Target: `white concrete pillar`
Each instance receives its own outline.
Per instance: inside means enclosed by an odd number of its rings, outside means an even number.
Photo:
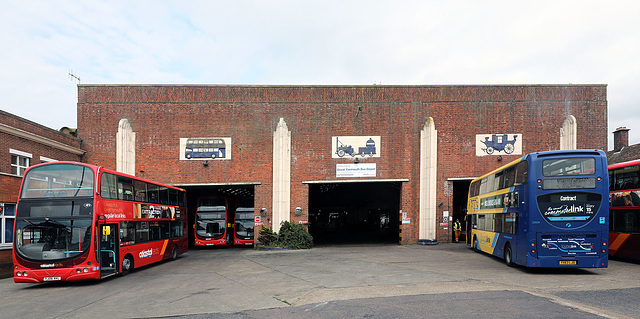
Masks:
[[[420,133],[420,169],[419,212],[419,244],[432,244],[437,243],[436,230],[436,191],[437,157],[437,132],[433,118],[429,117]]]
[[[572,115],[567,115],[563,121],[560,131],[560,150],[572,150],[577,149],[577,125],[576,118]]]
[[[273,137],[273,190],[272,203],[273,207],[272,216],[272,230],[276,232],[280,231],[280,223],[284,221],[289,221],[290,217],[290,181],[291,159],[291,133],[288,129],[287,125],[283,118],[280,118]]]
[[[121,119],[119,123],[116,135],[116,170],[120,172],[132,175],[135,175],[135,167],[136,159],[135,157],[136,135],[127,119]]]

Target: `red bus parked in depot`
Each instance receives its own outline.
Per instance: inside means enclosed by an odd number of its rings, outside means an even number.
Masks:
[[[610,256],[630,260],[640,261],[640,160],[636,160],[627,162],[609,165],[609,170],[610,196],[609,200],[610,208],[610,243],[609,252]]]
[[[238,200],[236,206],[234,220],[234,240],[233,244],[239,246],[253,246],[254,242],[254,209],[252,201],[244,200]]]
[[[188,250],[186,195],[184,190],[89,164],[73,162],[53,162],[30,167],[25,172],[20,193],[15,220],[13,249],[14,283],[34,283],[52,281],[74,281],[103,278],[119,274],[125,275],[135,268],[168,259],[174,259]]]
[[[229,228],[233,228],[232,222],[228,215],[228,206],[226,198],[215,196],[202,197],[198,200],[194,228],[194,246],[225,246],[233,243],[233,235]]]

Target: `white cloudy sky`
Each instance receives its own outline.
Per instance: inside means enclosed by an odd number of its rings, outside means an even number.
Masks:
[[[512,1],[477,0],[359,1],[335,0],[301,1],[34,1],[2,0],[0,14],[0,109],[56,129],[65,126],[76,127],[77,84],[67,75],[71,69],[85,84],[319,84],[369,85],[510,84],[608,84],[610,149],[612,145],[611,132],[620,125],[630,128],[630,144],[640,143],[640,1]]]

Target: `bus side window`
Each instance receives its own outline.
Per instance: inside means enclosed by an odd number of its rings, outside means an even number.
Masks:
[[[516,232],[517,218],[517,213],[508,213],[505,215],[504,226],[504,233],[509,234],[515,234]]]
[[[133,200],[134,198],[133,187],[133,180],[129,179],[130,178],[119,177],[118,180],[118,199],[123,200]]]
[[[502,189],[504,184],[504,171],[499,171],[501,172],[496,173],[494,179],[494,184],[493,188],[494,192],[496,190]]]
[[[500,214],[495,214],[494,223],[494,231],[497,232],[501,233],[504,232],[504,228],[503,227],[505,219],[505,213],[498,213]]]
[[[169,195],[168,188],[164,187],[161,187],[159,190],[159,203],[164,205],[168,205],[169,203]]]
[[[136,231],[135,242],[138,243],[144,243],[149,241],[149,231],[148,222],[144,221],[145,222],[134,222],[136,225]]]
[[[485,230],[486,225],[485,224],[485,215],[477,215],[477,229],[480,230]]]
[[[116,176],[108,173],[103,173],[101,177],[101,194],[102,198],[111,199],[117,199],[116,184]]]
[[[159,225],[160,227],[160,234],[161,238],[159,239],[167,239],[171,238],[170,229],[170,222],[168,221],[161,221]]]
[[[169,205],[176,206],[178,206],[178,201],[179,203],[178,196],[178,191],[174,189],[169,189]]]
[[[147,200],[146,196],[147,190],[147,183],[140,181],[135,180],[134,183],[135,197],[135,201],[144,202],[148,201]]]
[[[514,186],[515,180],[515,175],[516,171],[515,166],[510,166],[512,167],[507,168],[504,175],[504,188],[508,188],[512,186]]]
[[[528,170],[528,162],[526,161],[522,161],[516,165],[516,168],[515,181],[514,185],[519,185],[524,184],[527,182]]]
[[[148,202],[152,203],[157,204],[159,203],[158,194],[158,186],[157,186],[153,184],[149,184],[147,187],[148,195]]]
[[[135,236],[135,222],[121,221],[120,224],[120,236],[121,244],[133,242],[135,239],[134,234]]]
[[[186,206],[186,192],[180,191],[178,196],[178,206]]]
[[[183,233],[183,228],[182,221],[172,221],[170,225],[171,225],[171,237],[181,237]]]

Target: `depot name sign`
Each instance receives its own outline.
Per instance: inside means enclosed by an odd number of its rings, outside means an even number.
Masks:
[[[355,177],[376,177],[376,163],[360,163],[358,164],[336,164],[336,177],[340,178]]]

